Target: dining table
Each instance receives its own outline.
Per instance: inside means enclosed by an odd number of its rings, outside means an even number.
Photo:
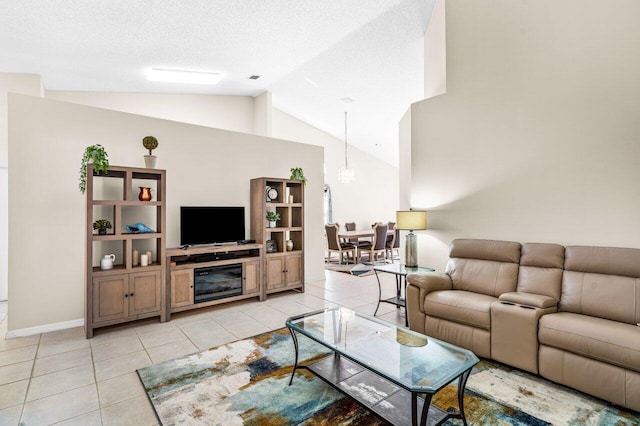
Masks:
[[[362,229],[358,230],[349,231],[345,230],[338,230],[338,237],[347,239],[356,238],[372,238],[375,234],[374,229]],[[386,232],[388,236],[391,236],[395,233],[394,229],[390,229]]]

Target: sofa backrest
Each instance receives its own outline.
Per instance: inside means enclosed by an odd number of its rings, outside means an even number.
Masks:
[[[516,242],[473,239],[457,239],[452,241],[450,248],[450,258],[447,264],[445,272],[452,277],[453,289],[469,291],[497,297],[503,293],[515,291],[518,275],[518,263],[520,259],[521,244]]]
[[[562,288],[562,294],[559,306],[559,311],[578,313],[633,324],[640,324],[640,249],[579,246],[567,246],[565,250],[565,261]]]
[[[559,302],[561,295],[561,288],[565,255],[565,250],[564,246],[556,244],[538,243],[525,243],[522,247],[521,251],[520,264],[518,276],[517,291],[520,292],[530,293],[552,297]]]

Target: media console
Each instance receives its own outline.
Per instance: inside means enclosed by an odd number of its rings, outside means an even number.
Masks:
[[[171,313],[179,312],[249,298],[257,297],[262,302],[266,296],[262,271],[263,257],[263,246],[259,244],[226,244],[224,245],[210,245],[194,246],[186,248],[170,248],[166,250],[166,292],[168,299],[166,306],[166,319],[169,320]],[[211,282],[227,282],[218,290],[212,290]],[[209,292],[209,296],[202,296],[203,292]],[[241,275],[241,285],[237,280]]]

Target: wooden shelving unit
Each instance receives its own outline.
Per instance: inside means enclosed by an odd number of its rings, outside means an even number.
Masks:
[[[86,203],[86,239],[85,262],[86,275],[85,286],[85,329],[87,338],[91,338],[96,328],[149,317],[159,316],[165,322],[166,298],[164,282],[165,266],[166,198],[166,170],[110,166],[108,172],[96,174],[91,164],[87,168]],[[140,254],[150,251],[154,262],[147,266],[133,265],[133,250],[138,250]],[[107,235],[94,234],[93,222],[98,219],[108,219],[113,227]],[[131,233],[126,231],[126,225],[143,223],[155,231],[151,233]],[[106,254],[115,254],[116,258],[113,269],[100,270],[100,260]],[[138,201],[138,190],[141,186],[152,187],[153,197],[151,201]]]
[[[264,281],[267,294],[287,290],[292,290],[304,291],[304,182],[297,180],[261,177],[251,180],[250,188],[251,194],[251,238],[256,240],[256,243],[264,246],[265,255],[264,268]],[[275,211],[281,216],[275,228],[269,228],[266,216],[267,211]],[[266,193],[268,188],[275,188],[278,194],[276,199],[268,200]],[[275,252],[268,252],[267,247],[267,241],[274,241],[276,248]],[[286,243],[289,239],[293,244],[292,250],[288,250]],[[293,197],[290,203],[289,196]]]

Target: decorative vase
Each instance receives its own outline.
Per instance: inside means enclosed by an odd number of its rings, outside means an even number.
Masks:
[[[292,240],[287,240],[286,243],[286,247],[287,251],[292,251],[294,246],[294,245]]]
[[[99,229],[98,232],[99,235],[106,235],[107,233],[107,229]]]
[[[157,156],[153,155],[144,155],[145,163],[145,167],[148,168],[155,169]]]
[[[151,201],[152,197],[151,190],[151,188],[147,187],[138,187],[140,188],[140,192],[138,197],[140,201]]]
[[[271,228],[275,228],[276,226],[276,221],[269,221],[269,227]]]

